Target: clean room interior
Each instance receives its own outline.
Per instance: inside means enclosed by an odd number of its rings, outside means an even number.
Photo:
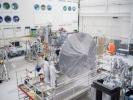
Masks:
[[[0,100],[133,100],[133,0],[26,0],[0,0]]]

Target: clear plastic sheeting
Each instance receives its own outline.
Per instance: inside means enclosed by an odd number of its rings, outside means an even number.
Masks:
[[[66,39],[68,35],[67,33],[63,33],[63,32],[59,34],[59,37],[58,35],[55,41],[54,40],[54,45],[61,46],[64,42]]]
[[[89,71],[90,70],[91,70],[95,69],[96,65],[96,44],[92,37],[89,34],[85,33],[75,33],[73,34],[68,36],[68,37],[62,46],[62,49],[60,53],[59,63],[60,71],[64,74],[71,78]]]

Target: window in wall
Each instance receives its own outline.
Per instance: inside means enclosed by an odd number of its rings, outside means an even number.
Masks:
[[[6,21],[4,22],[10,23],[11,21],[11,17],[9,16],[5,16],[4,20]]]
[[[17,10],[19,7],[17,3],[12,3],[12,9]]]
[[[1,2],[0,4],[0,9],[1,7]]]
[[[35,10],[39,10],[40,8],[41,7],[37,4],[35,4],[34,7]]]
[[[45,10],[46,8],[46,6],[45,5],[41,5],[41,10]]]
[[[70,7],[69,5],[68,10],[71,11],[71,6]]]
[[[3,21],[3,19],[1,15],[0,17],[0,23],[4,22]]]
[[[52,6],[51,5],[47,5],[48,12],[49,11],[53,10],[52,9]]]
[[[6,2],[4,3],[3,4],[3,8],[7,10],[10,9],[10,4]]]
[[[76,11],[76,7],[72,7],[72,10],[75,11]]]
[[[65,11],[67,11],[67,6],[64,6],[63,9]]]
[[[18,16],[14,16],[13,19],[13,21],[17,23],[18,21],[19,23],[19,19],[20,20]]]

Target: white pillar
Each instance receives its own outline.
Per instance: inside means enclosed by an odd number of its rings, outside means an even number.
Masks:
[[[130,33],[129,38],[130,40],[133,39],[133,3],[131,6],[131,10],[129,11],[131,11],[130,24]]]
[[[130,28],[128,38],[128,51],[129,49],[129,44],[131,43],[131,39],[133,39],[133,0],[132,3],[130,6]]]

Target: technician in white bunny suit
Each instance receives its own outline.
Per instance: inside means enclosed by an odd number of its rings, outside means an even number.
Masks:
[[[41,69],[39,73],[44,73],[45,79],[45,83],[48,84],[50,83],[50,80],[49,75],[50,77],[49,65],[48,61],[42,60],[44,59],[39,59],[38,63],[39,65],[39,67],[40,65],[42,69]]]
[[[54,62],[52,61],[51,60],[49,68],[50,70],[50,81],[51,87],[55,88],[56,86],[57,75],[58,71],[56,69],[54,65]]]

